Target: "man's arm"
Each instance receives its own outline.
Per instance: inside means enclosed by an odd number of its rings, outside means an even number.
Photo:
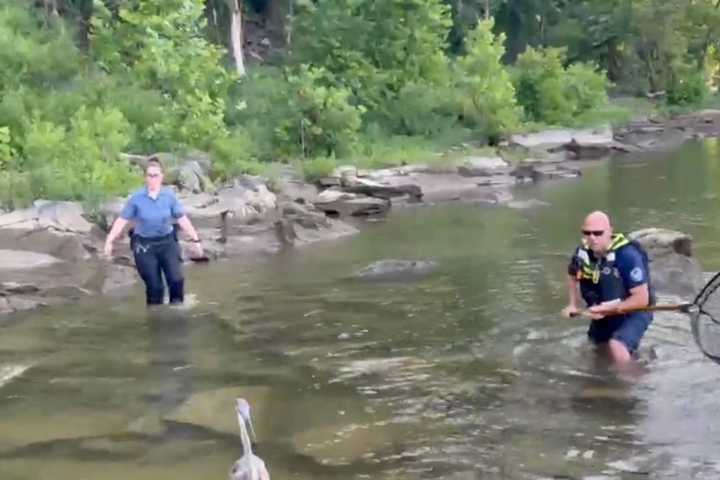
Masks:
[[[631,310],[640,309],[648,306],[650,301],[649,288],[649,273],[644,263],[642,255],[638,250],[633,248],[631,251],[624,252],[621,264],[617,265],[618,271],[624,284],[628,290],[629,296],[624,300],[610,304],[599,305],[590,309],[590,312],[605,315],[610,315],[621,314]]]
[[[643,284],[630,289],[628,298],[622,301],[608,304],[602,304],[594,306],[588,310],[592,313],[605,316],[612,315],[617,315],[638,309],[641,309],[649,305],[649,290],[647,284]]]
[[[570,317],[579,312],[580,308],[579,281],[577,278],[577,274],[581,266],[577,257],[577,255],[573,255],[568,266],[567,274],[568,273],[566,282],[568,295],[568,304],[562,311],[563,316]]]

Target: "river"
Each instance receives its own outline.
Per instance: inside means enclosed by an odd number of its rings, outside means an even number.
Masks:
[[[720,443],[717,392],[720,367],[704,359],[691,340],[687,316],[658,314],[640,348],[646,374],[633,382],[616,376],[586,343],[586,321],[563,319],[558,313],[566,302],[564,282],[566,259],[579,239],[580,221],[590,209],[607,209],[619,231],[661,226],[693,234],[695,252],[706,271],[720,270],[720,142],[711,140],[687,145],[677,153],[621,158],[589,165],[581,179],[519,186],[513,192],[517,199],[536,199],[546,203],[529,209],[454,203],[398,209],[385,221],[370,223],[353,238],[296,249],[269,257],[196,266],[188,270],[189,308],[146,312],[139,284],[130,298],[99,298],[14,316],[0,324],[0,478],[4,480],[223,479],[241,451],[233,405],[235,396],[245,396],[253,404],[259,456],[265,460],[273,479],[659,479],[720,478]],[[349,278],[353,271],[385,258],[432,259],[440,264],[436,272],[410,281],[374,282]]]

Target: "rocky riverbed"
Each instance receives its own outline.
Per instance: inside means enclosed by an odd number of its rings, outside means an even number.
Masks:
[[[365,220],[385,215],[392,207],[447,201],[470,201],[511,208],[535,208],[540,202],[514,201],[511,188],[518,183],[578,178],[586,161],[646,151],[668,150],[689,140],[720,135],[720,111],[711,110],[673,118],[667,122],[650,121],[634,122],[616,129],[554,130],[510,137],[499,147],[497,156],[468,156],[444,165],[407,165],[370,172],[344,166],[312,185],[302,181],[290,171],[274,180],[245,176],[218,187],[208,180],[212,166],[207,155],[195,152],[182,157],[164,156],[168,175],[204,241],[205,252],[210,260],[266,254],[354,234]],[[121,295],[139,280],[135,272],[127,237],[119,241],[112,260],[100,255],[107,228],[122,207],[123,199],[106,202],[99,212],[87,213],[79,203],[37,201],[29,208],[0,214],[0,315],[70,301],[97,294]],[[640,240],[652,247],[653,271],[661,284],[674,273],[686,274],[687,284],[680,285],[678,295],[689,295],[698,285],[699,269],[691,254],[691,239],[680,232],[657,230],[638,233]],[[146,157],[128,155],[128,161],[141,166]],[[185,254],[186,262],[192,263],[191,255]]]

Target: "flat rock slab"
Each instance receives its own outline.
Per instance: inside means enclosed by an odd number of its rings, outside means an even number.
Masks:
[[[18,250],[0,249],[0,270],[24,270],[44,267],[50,265],[61,262],[59,258],[49,255],[32,251]]]

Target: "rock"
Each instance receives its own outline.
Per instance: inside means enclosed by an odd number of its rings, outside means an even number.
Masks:
[[[327,214],[333,216],[345,217],[352,216],[363,216],[380,215],[386,213],[390,207],[389,201],[381,199],[369,197],[358,196],[357,198],[342,200],[330,203],[322,203],[316,204],[318,208],[322,210]]]
[[[230,435],[237,435],[238,430],[237,419],[234,407],[236,398],[241,397],[247,399],[251,405],[253,410],[252,414],[254,426],[257,431],[265,431],[263,420],[272,416],[265,408],[271,397],[272,388],[261,386],[239,386],[207,391],[196,392],[175,410],[165,417],[166,420],[199,426],[213,431]]]
[[[318,190],[316,186],[301,181],[289,180],[288,181],[278,182],[273,190],[276,192],[277,197],[300,203],[312,203],[316,201],[318,196]]]
[[[294,232],[296,236],[295,244],[300,245],[314,243],[320,241],[332,240],[359,233],[358,229],[340,220],[328,219],[329,225],[320,229],[312,227],[308,228],[302,223],[294,223]]]
[[[371,179],[376,180],[382,180],[388,177],[408,176],[417,173],[431,173],[431,169],[429,166],[421,164],[416,164],[414,165],[409,165],[372,171],[368,172],[366,176]],[[359,174],[359,177],[364,176]]]
[[[228,196],[233,197],[238,196],[243,199],[246,203],[261,213],[275,209],[277,204],[277,198],[275,194],[269,190],[265,184],[254,178],[245,176],[238,179],[234,187],[229,189],[223,189],[218,192],[218,196],[221,201]]]
[[[691,300],[697,294],[704,284],[702,269],[697,259],[692,256],[692,237],[681,232],[658,228],[649,228],[629,233],[628,237],[638,241],[647,252],[650,262],[650,271],[652,282],[658,293],[677,296]]]
[[[37,293],[41,290],[37,285],[28,283],[24,284],[13,282],[0,282],[0,294],[33,294]]]
[[[286,202],[279,205],[282,216],[287,220],[304,228],[317,230],[329,227],[331,222],[323,212],[310,205],[305,205],[294,202]]]
[[[322,177],[318,179],[317,184],[322,188],[339,187],[342,183],[340,177]]]
[[[571,141],[560,146],[549,150],[551,152],[563,150],[569,152],[570,156],[575,159],[599,159],[610,155],[615,152],[629,153],[639,151],[638,147],[621,143],[616,141],[612,141],[604,144],[586,143],[580,143],[574,137]]]
[[[490,187],[509,186],[515,184],[517,181],[515,177],[508,175],[501,176],[494,176],[483,179],[476,182],[476,185],[480,187]]]
[[[79,203],[36,200],[32,207],[0,215],[0,228],[7,228],[25,230],[33,230],[52,229],[63,232],[84,233],[90,233],[93,225],[85,219],[83,208]]]
[[[21,406],[6,406],[6,414],[0,420],[0,431],[4,432],[0,438],[0,450],[5,451],[26,446],[47,443],[59,440],[73,440],[83,438],[109,436],[121,431],[131,418],[121,411],[113,409],[94,409],[81,404],[71,402],[60,405],[55,409],[47,409],[40,413],[34,409],[28,409]]]
[[[139,277],[134,267],[128,266],[115,265],[108,269],[108,270],[104,277],[102,285],[100,288],[100,293],[107,295],[117,295],[127,293],[139,279]]]
[[[422,198],[423,194],[420,186],[415,184],[393,185],[388,185],[373,181],[359,178],[349,179],[343,183],[343,191],[351,193],[357,193],[377,198],[388,199],[407,195],[413,199],[418,200]]]
[[[195,161],[189,161],[182,165],[177,172],[177,179],[175,183],[181,190],[188,190],[196,193],[204,191],[208,191],[214,188],[212,183],[206,174],[199,162]]]
[[[39,298],[29,296],[15,295],[0,295],[0,314],[8,314],[22,311],[35,309],[48,304],[46,302]]]
[[[435,261],[427,260],[403,260],[389,259],[375,262],[355,272],[352,277],[363,279],[372,280],[386,280],[405,279],[409,277],[423,276],[432,273],[437,269],[438,265]]]
[[[342,179],[349,178],[356,178],[358,175],[358,171],[357,167],[353,166],[338,166],[333,171],[330,176],[333,177]]]
[[[184,154],[176,154],[164,152],[154,154],[163,164],[165,175],[165,182],[170,185],[174,185],[181,189],[195,193],[212,190],[214,187],[209,178],[211,172],[212,166],[209,154],[198,151],[191,151]],[[149,157],[131,156],[126,155],[125,158],[144,169]]]
[[[504,168],[508,167],[508,163],[499,156],[489,157],[473,156],[475,157],[467,157],[463,159],[463,164],[458,169],[459,172],[461,168],[469,171],[484,171]]]
[[[571,129],[564,129],[550,130],[522,135],[512,135],[510,140],[511,144],[518,145],[528,149],[539,148],[543,148],[547,149],[570,143],[574,140],[577,143],[585,145],[605,145],[614,143],[613,133],[610,126],[608,125],[599,128],[575,130]]]
[[[411,433],[409,426],[384,422],[372,422],[369,415],[359,412],[353,414],[353,423],[343,422],[343,415],[335,424],[316,426],[310,429],[294,434],[289,440],[296,451],[304,455],[310,456],[322,465],[333,466],[343,466],[365,461],[369,458],[375,457],[393,446],[402,444]],[[329,417],[339,414],[328,412]]]
[[[546,202],[535,199],[531,199],[527,200],[515,200],[507,202],[507,207],[515,209],[524,210],[539,207],[543,207],[550,206],[550,204]]]
[[[537,165],[524,163],[519,165],[509,173],[519,182],[531,181],[534,182],[551,179],[570,178],[575,178],[581,176],[581,171],[577,169],[567,167],[562,165],[546,164]]]
[[[46,254],[22,250],[0,250],[0,270],[26,270],[44,267],[63,261],[58,258]]]
[[[370,197],[352,193],[342,192],[334,190],[327,190],[320,193],[315,205],[318,209],[329,215],[342,217],[372,215],[382,214],[388,211],[390,207],[390,201],[383,199]]]

